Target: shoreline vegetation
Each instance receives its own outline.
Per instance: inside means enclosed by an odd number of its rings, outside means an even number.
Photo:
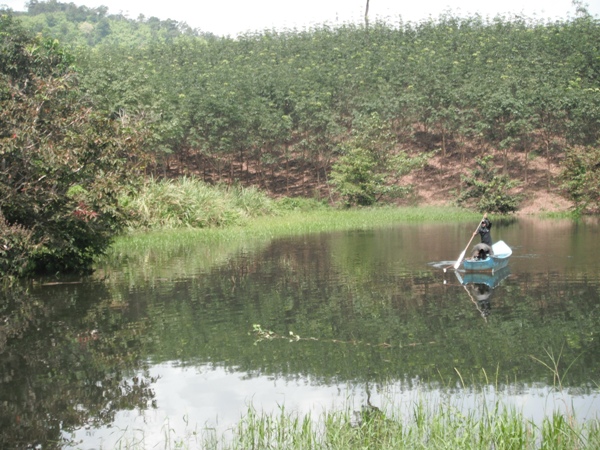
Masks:
[[[185,417],[185,431],[178,431],[167,421],[163,426],[163,442],[147,442],[142,430],[126,431],[119,440],[118,449],[127,450],[144,449],[148,444],[167,448],[225,450],[270,449],[300,450],[319,449],[341,450],[366,449],[453,449],[499,449],[592,450],[600,447],[600,424],[597,418],[581,419],[569,411],[552,411],[539,421],[532,419],[516,406],[508,405],[498,398],[490,400],[482,391],[475,399],[476,406],[466,409],[457,400],[441,399],[430,400],[425,393],[416,399],[401,402],[384,400],[381,409],[368,403],[357,409],[351,406],[304,414],[289,410],[283,405],[273,412],[261,412],[251,404],[238,422],[223,432],[211,427],[189,424]]]
[[[166,248],[185,244],[191,240],[212,242],[236,239],[261,239],[287,235],[357,229],[367,229],[400,223],[444,221],[477,221],[481,215],[477,212],[456,206],[442,205],[426,205],[404,206],[382,205],[369,207],[337,208],[317,199],[283,197],[275,199],[255,188],[222,185],[212,186],[192,177],[184,177],[176,180],[147,181],[141,189],[120,200],[129,219],[125,232],[117,237],[107,254],[146,247]],[[558,218],[576,218],[572,212],[558,213],[538,213],[537,217]]]
[[[176,251],[191,242],[213,243],[236,240],[248,242],[269,239],[280,236],[347,230],[369,229],[401,223],[413,222],[478,220],[480,214],[457,207],[423,206],[402,207],[388,206],[341,209],[330,206],[319,200],[300,198],[288,198],[274,199],[254,188],[220,186],[212,187],[199,180],[184,178],[178,180],[151,182],[131,196],[121,201],[126,208],[126,214],[130,219],[125,233],[118,236],[99,263],[129,253],[134,253],[148,249],[160,249],[166,252]]]

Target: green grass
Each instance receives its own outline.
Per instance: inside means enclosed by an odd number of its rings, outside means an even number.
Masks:
[[[249,230],[255,235],[310,232],[354,228],[366,228],[398,222],[441,220],[457,220],[480,216],[458,208],[415,207],[407,208],[383,207],[343,210],[332,208],[315,199],[295,198],[272,199],[258,189],[223,185],[211,186],[193,177],[184,177],[174,180],[149,180],[137,191],[119,199],[129,217],[129,233],[175,229],[243,228],[242,234]]]
[[[202,241],[207,243],[232,239],[269,238],[280,236],[343,230],[369,229],[401,223],[445,221],[463,221],[480,219],[478,214],[455,208],[421,207],[383,207],[343,210],[329,208],[321,208],[313,210],[280,210],[276,213],[248,218],[241,223],[203,228],[184,227],[174,229],[169,227],[134,231],[118,238],[114,246],[121,249],[143,246],[156,247],[166,247],[192,240],[195,242]]]
[[[130,230],[147,229],[202,228],[243,224],[248,218],[273,213],[275,208],[275,202],[263,193],[254,188],[247,188],[239,186],[210,186],[193,177],[184,177],[174,180],[148,180],[139,190],[121,198],[120,201],[127,211],[130,220],[128,225]]]
[[[210,186],[195,178],[184,177],[176,180],[150,180],[138,191],[122,198],[121,202],[130,218],[126,234],[117,238],[100,264],[120,264],[125,259],[146,259],[150,251],[164,259],[193,247],[197,252],[198,244],[209,244],[213,253],[225,254],[238,248],[264,244],[274,237],[342,230],[371,229],[400,223],[417,222],[479,220],[479,214],[456,208],[424,207],[382,207],[347,209],[336,209],[314,199],[296,198],[271,199],[263,193],[253,188],[222,186]]]
[[[581,214],[577,211],[565,211],[563,212],[542,212],[537,215],[541,218],[556,219],[568,219],[575,220],[581,218]]]
[[[241,249],[248,251],[257,250],[277,237],[344,230],[372,229],[402,223],[452,221],[477,221],[480,215],[457,209],[426,207],[395,208],[391,207],[340,210],[317,205],[316,209],[280,209],[275,213],[246,219],[242,224],[223,226],[214,226],[206,228],[171,228],[131,232],[116,239],[104,257],[96,263],[97,268],[103,266],[119,267],[126,263],[148,266],[152,270],[160,270],[162,262],[166,266],[168,261],[174,256],[188,255],[202,261],[202,265],[208,268],[215,262],[223,260]]]
[[[282,405],[277,412],[267,414],[261,413],[251,406],[235,427],[218,436],[215,430],[197,428],[183,436],[177,436],[170,432],[165,433],[165,441],[156,445],[162,448],[229,450],[267,449],[305,450],[312,449],[346,450],[379,449],[420,449],[477,450],[481,449],[512,450],[542,449],[547,450],[595,449],[600,448],[600,428],[598,419],[580,422],[575,417],[557,413],[551,414],[540,424],[535,424],[514,407],[505,407],[499,402],[489,408],[483,400],[471,411],[465,412],[449,402],[432,403],[422,399],[411,404],[403,414],[392,408],[390,412],[368,406],[358,411],[347,408],[342,410],[326,411],[317,415],[309,414],[303,415],[288,411]],[[140,449],[138,444],[122,439],[120,449]]]
[[[301,416],[283,411],[276,415],[262,415],[250,410],[240,423],[231,442],[217,448],[230,449],[267,448],[298,449],[320,449],[325,448],[333,450],[360,449],[487,449],[562,449],[599,448],[600,438],[597,422],[581,424],[560,414],[554,414],[538,426],[532,423],[517,410],[504,408],[499,403],[491,410],[485,408],[467,413],[462,412],[451,405],[443,404],[430,408],[423,402],[413,406],[411,414],[404,418],[394,412],[387,414],[378,409],[366,408],[359,412],[348,410],[324,413],[314,421],[311,416]]]
[[[335,209],[295,212],[275,217],[259,217],[249,224],[249,228],[257,230],[267,228],[274,234],[291,234],[354,229],[368,229],[400,223],[444,221],[456,221],[472,219],[479,220],[479,215],[457,208],[421,207],[373,207],[375,208]]]

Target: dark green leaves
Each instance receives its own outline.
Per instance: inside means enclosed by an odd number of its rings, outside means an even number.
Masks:
[[[0,225],[3,229],[0,258],[0,275],[23,274],[29,271],[88,271],[95,257],[104,251],[123,222],[116,200],[116,192],[135,179],[134,167],[128,163],[134,159],[142,129],[133,132],[124,125],[94,111],[79,89],[76,76],[68,67],[69,57],[53,42],[48,43],[27,35],[9,15],[0,17],[1,57],[11,63],[0,67],[0,80],[3,94],[0,101]]]

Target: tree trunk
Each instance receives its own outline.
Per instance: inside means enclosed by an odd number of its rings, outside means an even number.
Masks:
[[[550,159],[550,143],[549,139],[545,139],[546,154],[547,170],[547,191],[550,192],[551,182],[551,177],[550,173],[551,171],[550,166],[551,168]]]
[[[526,144],[524,153],[525,155],[525,159],[524,166],[525,170],[524,179],[525,185],[528,186],[528,158],[529,150],[528,152],[528,147]]]
[[[289,169],[289,146],[286,142],[285,149],[285,161],[286,161],[285,165],[286,167],[285,171],[286,181],[286,195],[290,196],[289,195],[289,180],[290,176]]]
[[[446,155],[446,136],[445,127],[442,126],[441,128],[442,136],[442,155],[445,159]]]
[[[243,179],[244,175],[244,160],[243,147],[240,147],[240,171],[240,179]],[[248,179],[248,171],[246,167],[246,179]]]

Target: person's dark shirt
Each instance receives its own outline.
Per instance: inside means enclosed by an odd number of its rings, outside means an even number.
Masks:
[[[492,225],[491,221],[490,221],[486,218],[487,219],[483,219],[478,229],[478,233],[480,234],[481,238],[481,242],[490,246],[492,246],[491,229]]]

